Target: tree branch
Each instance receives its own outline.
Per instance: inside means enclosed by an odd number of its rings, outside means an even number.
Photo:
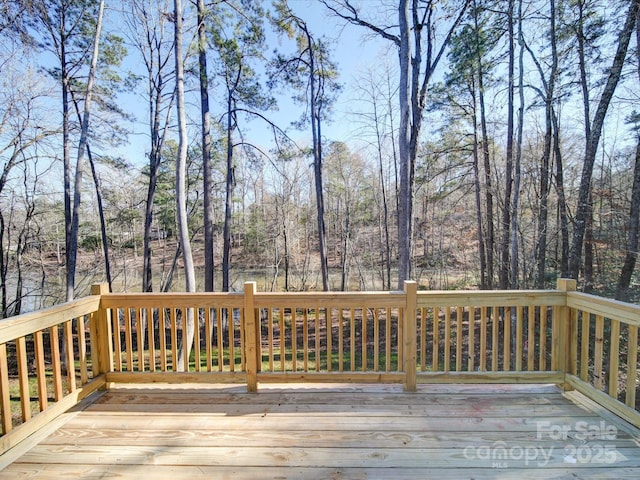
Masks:
[[[393,35],[386,31],[386,29],[372,24],[360,18],[358,10],[347,0],[345,0],[341,3],[338,4],[348,11],[348,13],[340,12],[337,8],[330,4],[328,0],[321,0],[321,3],[335,15],[340,18],[352,24],[365,27],[384,38],[391,41],[399,47],[400,45],[400,40],[399,36]]]

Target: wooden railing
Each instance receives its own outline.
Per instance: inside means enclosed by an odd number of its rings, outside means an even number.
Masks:
[[[640,307],[613,300],[596,297],[575,291],[575,282],[570,284],[566,300],[568,312],[566,324],[566,334],[569,339],[565,370],[568,385],[589,397],[609,410],[639,426],[638,413],[640,409],[637,396],[638,380],[638,326],[640,326]]]
[[[9,449],[104,385],[104,353],[100,348],[108,342],[98,342],[110,334],[104,330],[104,312],[99,309],[101,289],[99,285],[92,290],[93,295],[68,303],[40,311],[14,317],[0,322],[0,396],[1,422],[0,453]]]
[[[110,339],[109,349],[111,353],[109,381],[124,382],[166,381],[179,383],[203,381],[246,382],[245,340],[245,299],[243,294],[231,293],[202,294],[198,293],[147,293],[143,294],[111,294],[102,296],[102,307],[106,312],[111,329],[115,334]],[[193,350],[188,358],[185,354],[180,362],[180,352],[182,341],[186,336],[186,319],[190,310],[199,325],[194,331]],[[213,381],[210,374],[217,374]]]
[[[407,282],[402,292],[259,293],[250,281],[242,293],[109,294],[104,287],[94,285],[93,296],[53,308],[0,322],[0,403],[2,407],[2,452],[94,390],[114,382],[237,382],[246,383],[249,391],[256,391],[260,382],[401,382],[409,392],[419,383],[553,383],[576,389],[640,427],[640,417],[636,408],[639,307],[574,292],[575,281],[560,280],[556,291],[466,291],[436,292],[418,291],[415,282]],[[196,320],[190,357],[181,354],[190,314]],[[74,366],[63,376],[65,364]],[[31,419],[33,409],[42,411]]]
[[[561,309],[565,302],[565,294],[561,291],[496,291],[468,292],[419,292],[417,297],[418,319],[417,338],[419,379],[426,382],[488,382],[527,381],[561,383],[561,370],[556,364],[556,360],[562,353],[559,342],[558,320],[562,317]]]

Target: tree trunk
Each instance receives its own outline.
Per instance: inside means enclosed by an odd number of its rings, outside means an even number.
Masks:
[[[149,165],[149,177],[145,207],[143,242],[143,263],[142,290],[146,292],[153,291],[153,282],[151,238],[154,213],[154,201],[158,178],[158,174],[162,159],[162,151],[168,128],[168,124],[172,114],[172,108],[175,97],[175,87],[170,97],[169,104],[166,109],[164,124],[161,117],[167,84],[163,70],[170,65],[170,53],[164,58],[162,54],[163,34],[155,31],[156,27],[148,17],[148,13],[142,7],[138,7],[140,11],[138,13],[144,26],[142,32],[146,32],[148,52],[142,54],[148,56],[146,61],[148,88],[150,142]]]
[[[608,108],[620,78],[631,36],[635,26],[639,5],[639,0],[632,0],[627,15],[624,25],[619,34],[615,56],[592,123],[587,123],[587,130],[585,154],[579,190],[573,237],[569,261],[569,274],[571,278],[577,279],[579,270],[588,218],[590,214],[590,194],[593,169],[604,122]],[[585,100],[584,105],[586,111],[589,102]]]
[[[478,128],[475,110],[475,93],[472,98],[474,103],[473,107],[474,111],[473,120],[473,134],[474,138],[473,149],[473,164],[474,186],[474,195],[476,211],[476,222],[478,245],[478,252],[480,264],[480,289],[484,290],[488,288],[487,283],[487,275],[486,254],[484,238],[484,230],[481,199],[481,189],[479,169]]]
[[[282,220],[283,224],[283,238],[284,258],[285,280],[285,291],[289,291],[289,285],[290,259],[288,239],[288,234],[286,222],[286,218],[284,215]]]
[[[206,13],[204,0],[198,0],[198,31],[199,61],[199,77],[201,100],[202,138],[203,173],[204,192],[203,196],[204,218],[204,283],[205,291],[214,292],[214,273],[215,269],[214,256],[214,222],[213,205],[212,154],[211,149],[212,143],[210,129],[210,111],[208,91],[207,50],[205,19]]]
[[[112,283],[109,247],[106,219],[104,214],[103,199],[102,192],[99,179],[89,144],[87,141],[86,146],[87,157],[89,161],[95,188],[98,207],[98,212],[100,224],[102,246],[105,263],[105,273],[110,292],[112,289]],[[82,117],[80,111],[79,103],[73,94],[72,94],[75,110],[79,121],[82,125]]]
[[[73,298],[75,285],[75,280],[77,257],[79,217],[79,212],[81,201],[81,192],[84,157],[87,143],[91,105],[95,75],[99,53],[99,48],[100,38],[104,8],[104,0],[100,1],[93,46],[93,50],[91,63],[86,90],[78,151],[75,174],[73,202],[71,225],[69,231],[70,235],[67,254],[68,275],[67,296],[68,301]],[[66,114],[68,119],[68,97],[67,100],[67,110]]]
[[[509,250],[511,223],[512,194],[513,184],[513,153],[514,121],[514,83],[515,61],[514,22],[514,0],[509,0],[507,17],[508,27],[508,87],[507,91],[508,95],[507,114],[507,138],[505,168],[505,181],[504,202],[502,216],[502,232],[500,246],[500,263],[499,280],[500,288],[505,289],[510,288],[509,269]]]
[[[483,158],[485,193],[486,223],[486,263],[487,267],[486,284],[487,289],[492,289],[494,284],[494,263],[495,241],[495,228],[494,215],[493,192],[493,185],[491,169],[491,161],[488,142],[486,120],[484,113],[484,107],[483,96],[481,92],[480,96],[481,118],[482,142]]]
[[[478,247],[480,260],[481,280],[481,289],[491,289],[493,280],[493,257],[494,243],[493,204],[492,186],[490,172],[490,158],[486,117],[484,83],[484,71],[479,42],[476,38],[476,56],[478,83],[478,98],[480,118],[480,126],[482,138],[481,146],[485,170],[485,183],[487,218],[487,231],[485,232],[482,215],[480,174],[479,167],[479,148],[476,101],[475,88],[473,95],[473,133],[474,137],[473,158],[474,184],[476,208],[476,216],[478,232]],[[474,0],[473,9],[475,34],[478,35],[480,29],[477,4]]]
[[[391,141],[393,161],[394,185],[395,213],[399,212],[399,200],[400,196],[399,191],[399,176],[398,172],[399,164],[398,152],[395,135],[394,117],[392,103],[392,93],[391,80],[388,68],[386,72],[387,76],[386,80],[387,94],[387,100],[389,115],[389,123],[392,141]],[[389,278],[389,290],[391,287],[391,281]]]
[[[186,204],[187,200],[186,191],[186,166],[188,142],[186,121],[184,89],[184,76],[182,38],[182,11],[181,0],[174,0],[175,40],[175,65],[179,140],[178,147],[178,153],[176,161],[176,203],[177,219],[180,243],[182,248],[185,273],[185,292],[195,292],[196,288],[195,274],[189,232]],[[183,317],[183,337],[179,352],[177,370],[182,372],[189,357],[193,342],[194,334],[194,310],[190,307],[186,312],[186,319]]]
[[[389,226],[389,216],[386,185],[384,173],[384,169],[382,151],[382,134],[379,127],[379,120],[377,110],[377,102],[373,98],[374,117],[378,157],[379,181],[380,181],[382,202],[383,210],[382,227],[384,235],[383,256],[383,260],[386,276],[383,272],[383,290],[391,290],[391,252]]]
[[[62,121],[63,143],[64,211],[65,223],[65,253],[66,275],[66,301],[70,301],[74,299],[75,283],[76,256],[71,254],[72,250],[72,205],[71,182],[70,145],[70,128],[69,109],[70,105],[69,92],[69,76],[66,63],[66,43],[62,42],[60,48],[62,96],[62,106],[63,116]]]
[[[329,291],[329,278],[327,254],[327,239],[324,215],[324,188],[322,174],[323,163],[322,152],[321,120],[322,102],[322,98],[318,93],[320,89],[316,82],[316,64],[312,39],[305,24],[303,28],[309,46],[308,50],[309,54],[309,75],[311,124],[312,130],[314,165],[314,180],[316,199],[316,204],[318,231],[318,238],[323,291]]]
[[[590,192],[588,203],[588,211],[585,224],[585,228],[584,267],[583,271],[584,275],[584,287],[583,289],[585,293],[592,293],[594,285],[593,282],[594,252],[593,229],[593,196]]]
[[[640,136],[637,141],[633,182],[632,190],[631,203],[629,215],[627,244],[625,258],[620,275],[617,288],[616,299],[624,301],[629,301],[629,294],[628,290],[636,263],[638,255],[640,223]]]
[[[348,194],[345,203],[345,216],[343,232],[341,271],[341,291],[348,291],[349,262],[350,236],[350,210]]]
[[[19,230],[15,253],[16,281],[15,294],[15,298],[12,315],[20,315],[22,312],[22,306],[24,295],[23,256],[27,249],[32,226],[36,211],[36,205],[37,179],[31,188],[25,189],[24,193],[25,203],[25,213],[24,224]],[[28,177],[27,168],[24,171],[24,185],[27,186]]]
[[[561,278],[566,278],[569,274],[568,268],[569,248],[569,224],[567,204],[564,188],[564,176],[563,159],[560,147],[560,131],[557,116],[554,109],[553,114],[554,136],[553,135],[554,150],[554,158],[556,166],[556,193],[558,197],[558,209],[560,236],[561,240],[560,265],[560,272]]]
[[[16,246],[15,257],[16,278],[15,293],[15,298],[11,314],[11,316],[15,316],[20,315],[22,310],[23,290],[23,285],[24,281],[22,268],[23,264],[23,255],[26,249],[27,235],[27,227],[25,223],[19,234]]]
[[[411,217],[412,189],[409,183],[411,176],[410,170],[411,166],[410,152],[411,134],[411,102],[410,104],[412,50],[410,41],[409,0],[400,0],[399,5],[400,44],[399,51],[400,75],[399,95],[400,109],[400,124],[398,134],[399,163],[400,177],[398,212],[398,242],[399,256],[398,289],[404,288],[404,281],[410,278],[411,272],[410,254],[411,250]]]
[[[493,288],[494,272],[495,230],[493,212],[494,208],[493,203],[493,190],[491,172],[491,163],[486,116],[484,81],[484,70],[482,61],[479,50],[476,53],[478,65],[478,98],[480,110],[480,124],[482,139],[482,154],[484,169],[485,193],[485,202],[487,223],[486,230],[486,277],[485,286],[488,290]],[[476,30],[480,27],[476,24]],[[477,8],[473,10],[477,12]]]
[[[8,296],[7,285],[8,263],[8,253],[9,255],[8,245],[5,249],[5,224],[4,215],[0,209],[0,319],[6,318],[8,315]]]
[[[162,128],[160,115],[163,101],[162,82],[162,75],[159,70],[157,82],[152,79],[153,72],[149,69],[149,105],[150,125],[151,147],[149,157],[149,179],[145,209],[145,216],[143,244],[143,270],[142,289],[146,292],[153,292],[153,283],[151,253],[151,238],[153,219],[155,191],[157,187],[158,175],[162,158],[162,150],[168,126],[167,122],[171,114],[173,97],[167,110],[167,120]]]
[[[234,178],[233,157],[233,138],[232,134],[233,128],[232,103],[232,94],[228,91],[227,106],[227,149],[225,203],[225,216],[223,230],[223,248],[222,271],[222,292],[228,292],[230,287],[231,249],[231,229],[233,201]]]
[[[145,207],[143,243],[143,265],[142,288],[142,292],[149,292],[153,291],[152,265],[151,262],[151,233],[153,218],[153,211],[155,192],[157,185],[157,173],[160,161],[160,153],[156,151],[152,147],[149,157],[149,180],[147,188],[147,195]]]
[[[522,0],[518,0],[518,41],[519,45],[518,74],[519,78],[518,82],[519,102],[517,136],[515,161],[514,186],[512,204],[511,233],[511,257],[510,276],[511,280],[510,284],[511,288],[519,288],[519,242],[518,238],[519,222],[519,205],[521,177],[522,142],[523,138],[524,116],[525,103],[524,92],[524,53],[525,49],[523,31],[522,4]]]
[[[542,81],[546,86],[545,91],[545,135],[543,153],[540,168],[540,204],[538,214],[538,227],[536,249],[535,253],[537,265],[536,280],[536,288],[544,289],[545,283],[547,239],[548,223],[548,203],[550,187],[550,167],[552,148],[555,144],[554,135],[554,118],[555,84],[557,75],[558,61],[556,34],[556,17],[555,0],[550,0],[550,30],[549,35],[551,40],[552,62],[548,82],[545,82],[543,70],[540,73]]]
[[[104,260],[105,260],[105,272],[110,293],[112,290],[112,285],[111,266],[109,248],[109,240],[107,234],[106,218],[104,212],[102,191],[99,178],[96,171],[95,164],[89,145],[87,143],[87,154],[89,161],[96,191],[96,196],[98,207],[98,211],[100,222],[102,244]]]

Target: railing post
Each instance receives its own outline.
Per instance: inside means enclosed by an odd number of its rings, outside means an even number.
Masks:
[[[558,279],[557,284],[557,289],[561,291],[565,292],[565,303],[561,306],[554,307],[552,346],[552,370],[560,371],[566,374],[575,373],[577,361],[577,320],[566,305],[566,292],[576,291],[576,281],[572,279]]]
[[[416,319],[417,297],[417,283],[414,281],[405,281],[404,285],[404,289],[406,301],[402,319],[403,325],[403,368],[405,375],[404,390],[410,392],[416,392],[417,362],[417,328]]]
[[[245,355],[247,382],[247,388],[248,392],[257,392],[257,378],[259,354],[259,340],[258,331],[256,327],[257,323],[255,304],[255,294],[257,289],[256,282],[245,282],[244,287],[244,323]]]
[[[102,307],[102,302],[100,302],[99,309],[91,315],[90,324],[90,336],[92,348],[92,360],[94,376],[114,371],[113,355],[112,330],[111,313]],[[109,289],[108,284],[94,284],[91,288],[91,294],[101,296],[109,293]]]

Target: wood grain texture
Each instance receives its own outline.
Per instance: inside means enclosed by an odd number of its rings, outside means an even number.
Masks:
[[[607,468],[592,468],[580,470],[580,476],[576,477],[572,468],[552,468],[536,471],[534,475],[523,476],[523,471],[498,468],[492,469],[435,469],[431,471],[438,477],[425,476],[425,469],[413,468],[394,468],[390,477],[378,468],[325,468],[303,467],[244,467],[240,468],[223,466],[207,467],[199,466],[147,465],[137,468],[127,465],[112,465],[96,466],[91,464],[63,465],[49,465],[44,472],[38,468],[34,468],[29,464],[21,464],[12,467],[11,472],[0,472],[0,479],[12,480],[16,478],[48,478],[64,480],[113,478],[124,479],[138,479],[143,476],[157,480],[196,479],[236,480],[273,479],[288,480],[310,479],[353,480],[393,478],[395,480],[410,480],[434,478],[441,480],[458,480],[463,479],[486,480],[521,480],[525,478],[534,478],[538,480],[547,480],[563,478],[579,478],[587,480],[611,480],[611,471]],[[616,468],[616,479],[630,479],[637,480],[637,468]]]
[[[176,480],[184,478],[249,479],[262,478],[305,479],[436,478],[440,479],[603,478],[640,478],[640,430],[610,416],[604,417],[587,402],[574,402],[560,389],[551,385],[418,385],[416,393],[403,392],[403,385],[337,384],[273,384],[260,387],[258,394],[249,394],[243,385],[116,385],[50,432],[0,473],[0,479],[29,478],[147,478]],[[615,435],[606,441],[609,451],[606,465],[594,457],[603,442],[598,438],[579,438],[586,425],[597,429],[605,425],[615,430]],[[556,438],[551,432],[552,425],[566,428],[567,438]],[[574,464],[567,460],[576,452]]]

